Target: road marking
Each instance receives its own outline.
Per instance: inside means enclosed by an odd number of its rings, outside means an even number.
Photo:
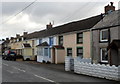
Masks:
[[[41,76],[39,76],[35,74],[33,75],[39,78],[41,78],[50,82],[56,82],[54,81]]]
[[[13,68],[23,72],[27,72],[26,71],[13,66],[12,65]]]
[[[13,72],[8,70],[6,71],[12,74],[15,72]]]
[[[8,66],[10,65],[3,63],[3,65]]]

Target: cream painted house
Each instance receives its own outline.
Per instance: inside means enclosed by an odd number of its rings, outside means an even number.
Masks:
[[[96,16],[82,20],[66,24],[58,27],[58,29],[61,29],[61,33],[60,31],[58,35],[56,35],[57,37],[57,45],[60,45],[64,47],[64,52],[62,52],[59,54],[65,55],[64,58],[64,60],[67,55],[69,58],[69,56],[74,58],[77,57],[82,59],[83,58],[89,58],[90,60],[91,56],[91,45],[90,41],[91,41],[90,37],[91,39],[90,35],[91,37],[90,29],[95,25],[102,19],[101,16],[102,15],[97,15],[99,16]]]
[[[24,41],[23,46],[24,46],[23,49],[25,54],[26,53],[26,55],[23,56],[27,56],[27,58],[25,59],[36,60],[36,55],[37,55],[36,39],[27,39]],[[27,46],[24,45],[26,44]],[[29,36],[29,33],[28,36]],[[28,57],[28,56],[30,56]],[[27,53],[26,52],[27,52]]]
[[[91,58],[90,55],[90,31],[88,30],[85,31],[81,32],[76,33],[78,32],[69,33],[65,34],[63,34],[63,45],[65,49],[65,56],[68,56],[70,53],[72,56],[73,57],[77,57],[78,55],[77,51],[78,53],[77,49],[78,51],[80,49],[84,52],[80,54],[83,54],[83,57],[81,58]],[[77,36],[79,33],[83,35],[82,36],[83,42],[81,43],[77,43]],[[59,42],[58,40],[57,42]],[[59,36],[58,37],[59,39]]]

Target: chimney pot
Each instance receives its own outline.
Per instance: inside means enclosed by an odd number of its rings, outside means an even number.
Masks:
[[[113,2],[109,2],[111,3],[111,6],[113,6]]]
[[[14,39],[14,37],[9,38],[12,39]]]
[[[51,21],[48,25],[46,25],[47,30],[48,29],[51,29],[52,27]]]
[[[2,39],[2,41],[5,41],[5,39]]]
[[[6,38],[6,40],[9,40],[9,38]]]

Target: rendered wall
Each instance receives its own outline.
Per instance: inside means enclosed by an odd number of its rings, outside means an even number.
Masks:
[[[61,63],[65,63],[65,53],[64,49],[56,49],[55,53],[56,51],[56,57],[55,64]]]

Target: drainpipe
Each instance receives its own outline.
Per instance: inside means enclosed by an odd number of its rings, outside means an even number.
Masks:
[[[90,31],[90,50],[91,62],[93,65],[93,32],[92,32],[94,28],[91,28]]]
[[[93,65],[93,55],[94,57],[93,50],[93,32],[95,28],[91,28],[90,31],[90,50],[91,62]]]

